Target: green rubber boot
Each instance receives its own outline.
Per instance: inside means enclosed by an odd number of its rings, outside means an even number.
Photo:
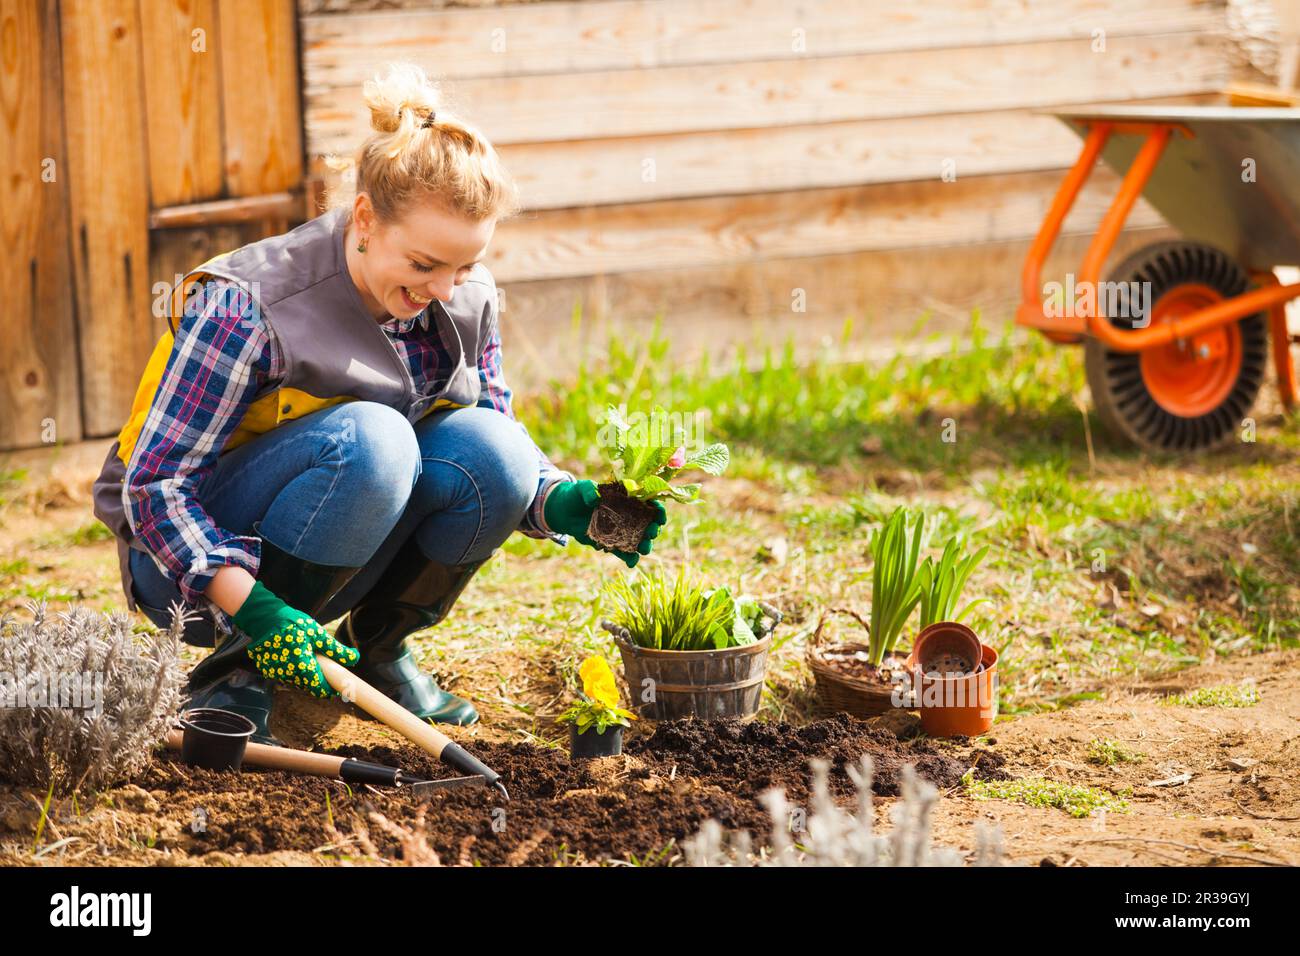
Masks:
[[[405,642],[408,635],[443,621],[471,578],[486,561],[449,566],[426,558],[413,535],[401,546],[383,577],[358,601],[337,631],[336,640],[361,650],[361,659],[354,670],[360,678],[423,719],[464,726],[478,721],[478,713],[470,702],[441,689],[430,676],[421,671]]]
[[[227,635],[219,635],[217,648],[191,671],[188,686],[190,697],[187,707],[211,707],[234,711],[252,720],[256,728],[251,740],[280,747],[282,743],[270,733],[269,722],[274,702],[275,682],[263,676],[254,667],[246,651],[251,639],[242,631],[235,629]],[[258,580],[290,606],[316,617],[361,568],[329,566],[306,561],[280,549],[263,537]],[[253,533],[260,538],[260,522],[254,522]]]

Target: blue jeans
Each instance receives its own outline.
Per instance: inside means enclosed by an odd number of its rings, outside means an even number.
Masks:
[[[412,425],[399,411],[379,403],[352,400],[285,423],[220,456],[212,473],[201,484],[195,496],[218,526],[234,534],[251,535],[256,520],[264,539],[303,560],[334,566],[363,568],[320,614],[321,623],[331,622],[351,609],[382,576],[397,550],[414,533],[425,556],[445,564],[467,564],[488,558],[519,525],[536,494],[539,476],[537,452],[522,426],[496,410],[476,406],[435,411]],[[181,600],[179,590],[145,553],[130,550],[135,596],[141,610],[159,627],[169,626],[169,603]]]

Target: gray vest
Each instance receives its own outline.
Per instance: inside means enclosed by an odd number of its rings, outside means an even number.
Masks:
[[[243,285],[259,305],[263,319],[278,342],[283,358],[283,378],[256,397],[259,402],[283,388],[296,389],[317,400],[344,396],[385,404],[402,412],[414,424],[440,401],[457,406],[473,406],[481,396],[477,364],[496,318],[496,286],[487,268],[479,263],[447,304],[435,300],[429,305],[430,333],[439,326],[453,350],[454,368],[447,382],[417,383],[385,331],[367,311],[347,270],[344,247],[348,210],[335,209],[284,234],[259,241],[213,258],[185,276],[177,288],[184,289],[205,277],[223,278]],[[116,536],[124,592],[129,609],[138,610],[131,586],[129,548],[149,552],[131,533],[124,494],[126,465],[119,456],[120,440],[113,443],[93,488],[94,513]],[[286,404],[279,408],[277,425],[302,415],[315,405],[309,401],[307,410]],[[169,316],[169,326],[175,331],[174,317]]]

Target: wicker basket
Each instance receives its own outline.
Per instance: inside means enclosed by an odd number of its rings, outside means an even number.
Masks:
[[[869,625],[857,612],[846,608],[828,608],[823,612],[815,630],[808,643],[807,662],[814,675],[818,707],[827,712],[845,712],[857,717],[874,717],[898,709],[894,702],[894,684],[906,681],[906,668],[900,663],[895,679],[895,683],[887,684],[847,675],[830,664],[826,658],[828,648],[849,653],[869,651],[869,644],[860,642],[837,642],[832,645],[823,645],[823,631],[830,614],[843,614],[851,616],[869,632]],[[895,650],[895,656],[904,657],[906,653]]]

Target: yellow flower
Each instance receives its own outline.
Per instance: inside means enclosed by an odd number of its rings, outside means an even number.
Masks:
[[[618,692],[613,674],[604,658],[593,655],[584,660],[579,670],[579,674],[583,682],[584,693],[590,698],[612,708],[618,703]]]

